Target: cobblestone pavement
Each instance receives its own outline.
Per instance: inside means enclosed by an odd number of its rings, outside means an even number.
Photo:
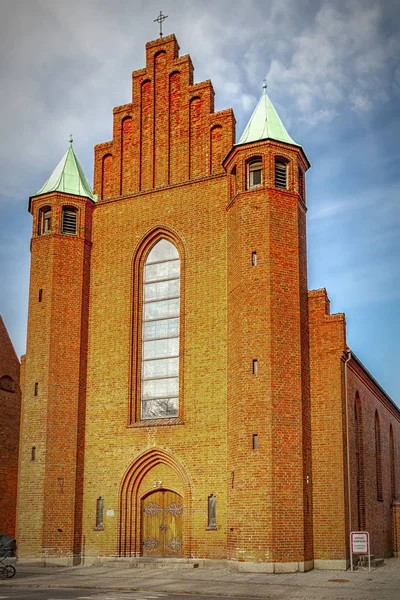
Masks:
[[[371,569],[370,574],[366,568],[352,572],[348,571],[310,571],[306,573],[277,574],[243,573],[232,572],[227,568],[173,568],[165,567],[156,569],[142,568],[122,568],[110,565],[66,567],[42,567],[16,563],[17,573],[14,578],[0,581],[0,587],[9,586],[55,588],[78,588],[83,589],[148,591],[202,595],[230,596],[238,598],[261,598],[290,600],[400,600],[400,558],[386,559],[384,566]]]

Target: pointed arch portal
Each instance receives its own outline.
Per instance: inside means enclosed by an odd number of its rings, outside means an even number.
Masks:
[[[161,449],[152,449],[140,455],[129,467],[122,480],[120,490],[119,511],[120,519],[119,528],[118,555],[126,557],[139,556],[170,557],[190,556],[190,531],[191,497],[189,480],[184,469],[169,453]],[[163,481],[157,480],[161,475]]]

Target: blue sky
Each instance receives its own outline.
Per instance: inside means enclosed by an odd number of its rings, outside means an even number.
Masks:
[[[195,66],[195,82],[211,78],[216,94],[216,110],[233,107],[237,122],[237,138],[241,134],[261,93],[263,78],[268,80],[268,93],[292,138],[302,145],[312,165],[307,175],[309,288],[327,287],[332,312],[346,312],[349,345],[396,403],[400,405],[400,317],[400,145],[400,1],[343,0],[339,2],[316,0],[165,0],[161,2],[128,0],[70,0],[67,4],[50,0],[11,0],[0,3],[0,131],[0,310],[19,356],[25,351],[29,274],[31,218],[27,210],[28,200],[42,185],[67,148],[69,133],[74,135],[74,148],[90,182],[93,174],[93,145],[111,139],[112,107],[130,102],[131,71],[145,66],[144,43],[158,37],[158,25],[153,22],[161,8],[167,16],[163,33],[176,35],[183,55],[189,53]]]

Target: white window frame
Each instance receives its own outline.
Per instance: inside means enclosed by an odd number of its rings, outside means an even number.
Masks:
[[[52,211],[51,207],[45,207],[41,209],[40,208],[39,219],[39,234],[41,235],[45,235],[51,233],[51,216]]]
[[[179,368],[180,354],[179,350],[180,332],[180,278],[181,262],[177,248],[171,241],[161,237],[150,249],[143,266],[142,289],[141,371],[140,414],[141,420],[175,418],[179,416]]]
[[[256,158],[250,159],[247,163],[247,188],[252,189],[260,187],[263,185],[263,166],[261,156]],[[256,174],[260,174],[260,181],[256,182],[254,181],[257,176]]]

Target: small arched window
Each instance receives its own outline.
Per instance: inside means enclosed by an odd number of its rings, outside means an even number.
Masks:
[[[257,157],[250,160],[247,164],[247,188],[250,189],[262,186],[263,181],[262,162],[261,157]]]
[[[77,235],[77,222],[78,212],[76,208],[70,207],[63,207],[62,212],[62,223],[61,232],[64,234]]]
[[[281,158],[275,158],[275,187],[281,189],[287,189],[288,175],[288,167],[287,163]]]
[[[179,400],[179,337],[180,315],[180,260],[178,251],[174,245],[163,237],[152,247],[145,260],[143,278],[142,356],[141,371],[141,419],[149,419],[177,417]]]
[[[45,207],[40,210],[39,214],[38,233],[40,235],[44,235],[51,232],[51,208],[49,207]]]
[[[14,380],[9,376],[5,375],[0,378],[0,389],[4,391],[11,392],[13,393],[15,390],[15,385]]]

